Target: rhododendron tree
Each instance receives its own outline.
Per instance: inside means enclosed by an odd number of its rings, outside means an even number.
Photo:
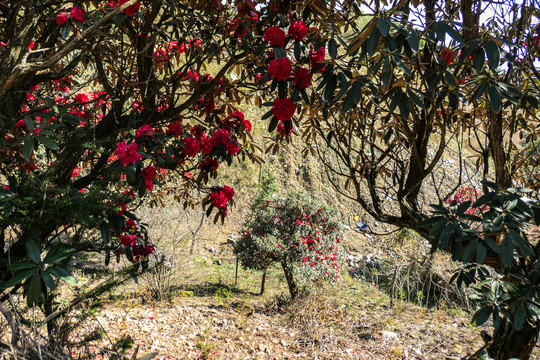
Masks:
[[[343,231],[336,211],[327,207],[303,194],[291,194],[287,198],[257,201],[254,205],[249,219],[243,228],[240,239],[235,245],[234,251],[244,269],[265,270],[275,262],[282,267],[287,282],[291,297],[297,297],[300,285],[310,281],[320,284],[324,281],[336,282],[340,280],[343,261],[341,242]]]
[[[240,157],[260,162],[250,130],[257,120],[274,135],[266,150],[276,153],[283,142],[290,142],[297,133],[306,144],[306,150],[318,154],[327,167],[330,184],[377,220],[414,229],[433,242],[429,227],[418,226],[431,200],[421,197],[422,190],[441,204],[452,194],[443,194],[441,183],[466,183],[464,159],[471,157],[485,180],[491,177],[504,189],[514,183],[538,189],[540,182],[534,161],[538,161],[538,40],[540,35],[538,10],[532,2],[463,0],[454,4],[433,1],[300,1],[260,0],[217,1],[199,0],[143,1],[127,0],[62,2],[46,0],[0,2],[0,180],[0,263],[12,264],[11,268],[1,267],[2,299],[22,289],[31,304],[40,304],[48,316],[52,312],[51,279],[40,270],[22,271],[31,253],[36,265],[36,248],[46,256],[54,244],[78,245],[84,236],[97,250],[113,252],[122,246],[143,254],[151,243],[140,234],[136,242],[124,225],[130,220],[137,222],[133,210],[137,202],[146,200],[159,205],[167,194],[188,206],[203,204],[223,222],[233,195],[216,181],[221,167]],[[457,142],[459,171],[445,171],[441,168],[451,142]],[[262,119],[247,119],[238,112],[246,102],[265,107]],[[511,347],[515,333],[509,331],[501,346],[489,348],[495,358]],[[536,339],[537,330],[515,335]],[[525,359],[529,354],[521,352],[511,354]]]

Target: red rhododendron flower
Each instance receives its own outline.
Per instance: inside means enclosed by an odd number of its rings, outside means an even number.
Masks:
[[[211,195],[212,205],[217,208],[225,208],[228,200],[226,196],[223,192],[219,191],[215,192],[214,191]]]
[[[234,191],[231,187],[227,186],[223,186],[221,190],[224,193],[228,200],[230,200],[232,199],[234,195]]]
[[[303,68],[296,68],[293,74],[293,84],[299,89],[304,89],[308,88],[311,84],[312,78],[312,74],[307,69]]]
[[[271,60],[269,64],[267,69],[269,74],[271,78],[275,79],[278,81],[286,81],[290,76],[292,68],[291,62],[287,58],[283,57],[282,58]]]
[[[229,155],[233,156],[239,152],[241,148],[235,141],[235,139],[231,139],[226,145],[226,150]]]
[[[441,58],[445,61],[447,65],[450,65],[452,63],[453,53],[454,55],[454,50],[447,49],[443,49],[441,54],[440,55]]]
[[[294,102],[289,98],[279,98],[274,101],[274,104],[272,108],[273,114],[277,119],[283,121],[291,119],[295,112],[296,108]]]
[[[80,9],[76,7],[73,7],[70,12],[70,16],[75,20],[80,23],[83,24],[86,22],[85,16],[83,10]]]
[[[183,153],[189,157],[195,157],[199,152],[201,148],[200,142],[195,138],[193,137],[186,137],[184,140],[184,146]]]
[[[228,201],[229,201],[233,198],[234,194],[234,190],[230,187],[226,186],[223,186],[220,190],[214,191],[211,195],[212,205],[217,208],[222,208],[226,207]]]
[[[282,47],[284,46],[286,35],[284,31],[276,26],[272,26],[265,31],[264,37],[264,41],[265,41],[269,42],[271,46]]]
[[[74,101],[77,102],[88,102],[89,100],[89,96],[88,98],[87,94],[81,93],[77,93],[74,97]]]
[[[255,84],[259,83],[262,77],[262,74],[261,73],[257,73],[255,76],[254,84],[255,82]]]
[[[162,62],[166,61],[168,57],[167,55],[167,51],[163,48],[160,48],[155,51],[153,56],[155,61],[158,62]]]
[[[219,167],[219,163],[216,159],[212,158],[209,158],[204,161],[205,162],[200,163],[198,167],[201,169],[208,170],[217,170]]]
[[[242,127],[244,127],[248,133],[251,131],[251,123],[247,120],[245,120],[244,115],[244,113],[238,110],[235,110],[232,114],[225,118],[222,122],[225,128],[229,131],[234,131],[239,129]]]
[[[149,166],[142,170],[141,175],[141,176],[145,182],[145,185],[148,191],[152,191],[153,189],[153,180],[156,174],[156,170],[153,166]]]
[[[240,19],[233,19],[231,23],[228,27],[228,31],[230,32],[234,30],[234,36],[238,38],[241,38],[245,36],[247,32],[247,28],[242,24]]]
[[[244,126],[247,132],[250,132],[252,128],[252,125],[250,121],[246,120],[244,120]]]
[[[134,16],[136,11],[138,11],[140,7],[141,4],[140,1],[137,1],[136,3],[130,6],[129,6],[121,12],[123,13],[130,17]],[[122,5],[128,1],[129,0],[118,0],[118,5],[115,7]]]
[[[312,50],[309,51],[311,68],[313,70],[320,66],[320,62],[324,60],[325,56],[325,51],[324,47],[321,47],[315,52]],[[323,68],[318,71],[318,72],[322,72],[324,70],[324,66]]]
[[[255,11],[255,6],[252,0],[244,0],[240,2],[239,2],[237,6],[238,13],[241,15],[247,15],[251,12]]]
[[[181,125],[181,124],[174,122],[176,123],[170,123],[167,128],[166,133],[167,134],[174,134],[176,138],[177,137],[183,133],[183,129]]]
[[[56,21],[58,25],[64,25],[68,20],[68,16],[66,12],[63,11],[59,13],[56,18]]]
[[[137,239],[136,235],[132,234],[130,235],[121,235],[120,238],[122,245],[127,246],[135,246],[137,243]]]
[[[291,38],[296,40],[301,41],[304,39],[307,34],[309,30],[305,23],[301,20],[297,21],[293,21],[289,28],[288,34],[292,37]]]
[[[123,142],[118,144],[116,149],[114,153],[116,154],[119,160],[124,167],[137,162],[143,158],[142,154],[137,153],[138,145],[137,143],[133,143],[128,146],[124,140]]]
[[[140,127],[140,128],[136,130],[135,135],[136,138],[141,138],[139,137],[147,136],[154,137],[153,134],[157,132],[157,129],[152,128],[150,125],[146,124],[145,124]]]

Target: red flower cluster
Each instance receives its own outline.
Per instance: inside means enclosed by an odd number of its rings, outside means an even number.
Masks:
[[[324,60],[325,58],[325,51],[324,47],[321,47],[315,52],[312,50],[309,51],[311,68],[313,70],[320,66],[320,62]],[[321,72],[323,71],[325,67],[324,67],[317,72]]]
[[[227,186],[223,186],[223,187],[211,193],[210,197],[212,201],[212,205],[216,208],[221,209],[219,208],[224,208],[226,207],[228,202],[232,199],[234,195],[234,191],[231,187]]]
[[[188,137],[184,138],[184,148],[182,152],[187,156],[190,157],[194,157],[198,154],[201,149],[201,146],[199,141],[194,137]]]
[[[141,4],[139,0],[136,3],[127,7],[126,9],[122,10],[122,14],[123,13],[128,16],[131,17],[135,16],[135,14],[139,9]],[[117,8],[127,2],[129,0],[117,0],[117,3],[114,1],[109,2],[109,6],[116,8]]]
[[[153,128],[149,125],[147,124],[145,124],[136,130],[135,135],[136,138],[140,138],[143,137],[148,136],[153,138],[154,136],[152,135],[159,131],[158,129]]]
[[[229,131],[235,131],[244,128],[247,132],[251,131],[252,126],[250,122],[244,118],[244,113],[236,109],[232,114],[226,117],[222,122],[225,129]]]
[[[456,193],[446,200],[446,203],[448,207],[453,203],[458,206],[463,203],[467,201],[471,201],[473,203],[478,199],[479,195],[477,190],[471,185],[464,185],[459,188]],[[486,208],[484,207],[473,208],[471,205],[465,212],[465,214],[473,215],[481,217],[486,210]]]
[[[177,137],[183,133],[183,129],[180,123],[176,122],[173,122],[168,125],[166,132],[166,134],[174,134],[176,138]]]
[[[278,81],[285,81],[289,79],[292,68],[291,62],[287,58],[283,57],[282,58],[271,60],[269,64],[267,69],[270,77]]]
[[[265,31],[264,37],[264,41],[265,41],[269,42],[270,46],[283,47],[285,43],[286,35],[284,31],[278,27],[276,26],[272,26]]]
[[[125,140],[117,145],[117,147],[114,153],[123,166],[127,166],[134,163],[140,161],[143,157],[141,154],[137,153],[138,145],[137,143],[133,143],[128,146]]]
[[[445,61],[447,65],[450,65],[452,63],[453,53],[454,55],[454,50],[447,49],[443,49],[440,55],[441,58]]]
[[[308,88],[311,84],[312,80],[312,75],[309,71],[309,70],[300,67],[300,68],[295,69],[293,73],[293,84],[299,89],[304,89]]]
[[[297,21],[293,21],[289,28],[288,35],[293,39],[300,41],[302,41],[305,37],[309,31],[309,30],[305,23],[301,20]]]
[[[86,22],[85,15],[84,11],[76,7],[73,7],[70,12],[70,16],[76,21],[82,24],[83,24]]]
[[[58,13],[56,17],[56,21],[58,25],[63,25],[68,22],[69,17],[73,18],[76,21],[82,24],[86,23],[85,15],[84,11],[74,6],[71,10],[69,15],[64,11]]]
[[[142,170],[141,175],[145,183],[145,185],[148,191],[152,191],[153,189],[153,180],[156,174],[156,170],[153,166],[149,166]]]
[[[273,114],[277,119],[283,121],[290,120],[294,114],[296,109],[294,102],[288,98],[279,98],[274,101],[274,104],[272,108]]]
[[[276,129],[278,133],[279,134],[283,136],[289,135],[292,133],[293,129],[291,126],[291,128],[288,133],[288,134],[286,133],[285,126],[283,121],[279,121],[279,122]],[[287,120],[290,121],[292,120]]]
[[[232,156],[239,152],[240,146],[236,144],[234,139],[232,139],[229,132],[225,129],[220,129],[213,134],[210,139],[207,139],[203,145],[203,151],[205,154],[209,154],[215,149],[220,146],[224,146],[228,154]]]

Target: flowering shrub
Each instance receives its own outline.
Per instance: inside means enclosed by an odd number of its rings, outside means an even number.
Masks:
[[[475,207],[471,206],[479,199],[479,194],[475,187],[471,185],[463,185],[451,196],[446,200],[446,207],[449,208],[452,206],[458,207],[464,203],[468,204],[467,208],[464,212],[464,214],[477,216],[482,218],[482,214],[487,210],[484,206]]]
[[[240,239],[235,246],[234,251],[243,267],[256,270],[264,270],[274,263],[279,263],[282,267],[287,280],[291,296],[295,297],[298,293],[298,283],[305,283],[311,281],[318,283],[325,281],[336,282],[340,280],[340,273],[343,257],[340,243],[343,237],[343,233],[335,211],[325,206],[303,194],[293,194],[286,199],[259,201],[255,204],[249,221],[244,225]]]

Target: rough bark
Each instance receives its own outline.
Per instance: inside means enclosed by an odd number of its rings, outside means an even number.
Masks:
[[[540,323],[532,324],[526,322],[520,331],[516,331],[509,322],[503,319],[501,322],[500,327],[494,332],[493,341],[488,350],[488,354],[495,360],[507,360],[513,358],[524,360],[529,359],[538,339]]]

